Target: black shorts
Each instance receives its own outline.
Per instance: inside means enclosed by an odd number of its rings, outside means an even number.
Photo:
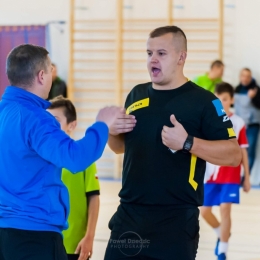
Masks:
[[[67,254],[68,258],[68,260],[78,260],[79,256],[79,254]]]
[[[111,235],[106,249],[105,260],[127,260],[131,259],[138,260],[194,260],[196,257],[199,239],[199,208],[177,209],[168,208],[163,206],[159,208],[153,208],[145,206],[135,206],[128,204],[121,204],[118,209],[109,222],[109,227],[111,231]]]
[[[63,245],[63,240],[61,234],[56,232],[42,231],[30,231],[17,229],[7,228],[0,228],[0,260],[64,260],[68,260],[67,255],[65,249]]]

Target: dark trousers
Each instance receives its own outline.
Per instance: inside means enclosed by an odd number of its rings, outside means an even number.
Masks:
[[[252,168],[255,160],[256,151],[256,147],[258,138],[259,130],[259,125],[257,124],[253,124],[255,125],[249,125],[246,130],[246,133],[249,145],[248,150],[248,154],[249,164],[250,172]]]
[[[42,231],[31,231],[23,230],[8,228],[0,228],[0,260],[68,260],[67,255],[65,249],[63,245],[63,240],[61,234],[56,232]]]
[[[67,257],[68,255],[68,260],[78,260],[79,256],[79,254],[68,254]],[[85,259],[87,260],[91,259],[89,258]]]
[[[127,260],[131,259],[138,260],[195,260],[199,241],[199,212],[198,208],[180,209],[171,209],[165,210],[163,206],[159,209],[153,209],[143,206],[136,207],[131,205],[121,204],[118,209],[109,222],[109,227],[111,231],[111,235],[106,249],[105,260]]]

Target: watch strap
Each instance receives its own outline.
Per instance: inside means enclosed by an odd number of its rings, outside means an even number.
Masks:
[[[188,135],[187,138],[184,143],[183,148],[183,152],[184,152],[188,153],[191,149],[193,145],[193,143],[194,137],[190,135]]]

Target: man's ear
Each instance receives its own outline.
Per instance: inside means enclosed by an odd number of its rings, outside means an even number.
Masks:
[[[179,60],[178,63],[180,65],[184,64],[187,56],[187,52],[182,51],[180,54]]]
[[[42,85],[44,81],[44,71],[42,70],[40,70],[37,75],[37,79],[38,83],[40,83]]]
[[[70,132],[74,131],[77,125],[77,121],[76,120],[71,122],[68,124],[68,129]]]

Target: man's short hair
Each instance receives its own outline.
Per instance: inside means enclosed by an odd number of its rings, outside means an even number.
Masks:
[[[27,88],[32,86],[36,76],[42,70],[47,71],[48,59],[47,57],[49,53],[45,48],[39,46],[28,44],[23,44],[25,45],[20,45],[14,48],[8,55],[6,62],[6,73],[8,78],[11,85],[20,87]]]
[[[233,86],[226,82],[220,82],[222,83],[218,83],[215,88],[215,94],[221,95],[219,94],[228,93],[232,99],[234,95],[234,90]]]
[[[176,26],[163,26],[165,27],[160,27],[155,29],[151,32],[149,36],[150,38],[154,38],[162,36],[166,34],[171,33],[175,36],[181,37],[183,40],[183,45],[184,51],[187,51],[187,39],[185,33],[184,34],[183,30]]]
[[[68,124],[76,120],[77,118],[75,106],[73,104],[69,99],[65,98],[61,95],[58,96],[54,98],[55,99],[50,100],[51,104],[49,108],[47,109],[63,108],[64,110],[64,116],[65,116],[67,120],[67,124]]]
[[[220,60],[216,60],[212,62],[210,67],[211,69],[215,67],[219,67],[217,68],[222,67],[224,66],[224,63]]]
[[[246,67],[241,70],[242,71],[246,71],[252,73],[250,69]]]

